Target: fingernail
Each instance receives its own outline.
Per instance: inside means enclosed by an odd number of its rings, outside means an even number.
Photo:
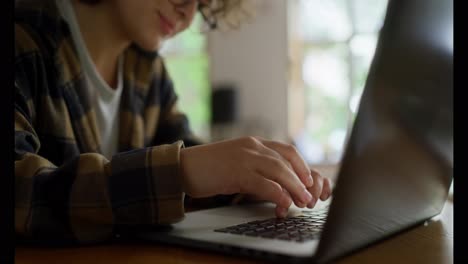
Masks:
[[[310,176],[310,173],[308,177],[306,177],[307,187],[309,187],[313,186],[313,179],[311,175]]]
[[[306,189],[304,189],[302,199],[304,203],[304,204],[308,204],[313,197],[312,196],[308,190]]]
[[[312,198],[308,204],[307,205],[308,208],[312,209],[314,207],[316,200],[315,202],[315,198],[312,197]]]
[[[284,218],[287,216],[288,212],[287,208],[281,208],[280,211],[280,215],[283,219]]]
[[[313,208],[316,204],[317,200],[314,198],[312,198],[311,203],[311,208]]]

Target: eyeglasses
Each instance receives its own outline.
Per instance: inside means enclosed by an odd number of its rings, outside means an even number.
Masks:
[[[205,22],[209,27],[212,31],[213,30],[217,28],[217,20],[215,16],[212,12],[211,6],[213,2],[212,0],[169,0],[172,4],[176,6],[181,7],[185,6],[194,1],[196,1],[198,6],[198,10],[202,16]]]
[[[205,4],[199,4],[198,9],[203,18],[205,22],[209,27],[212,30],[216,29],[218,25],[216,16],[212,13],[212,10],[209,5]]]

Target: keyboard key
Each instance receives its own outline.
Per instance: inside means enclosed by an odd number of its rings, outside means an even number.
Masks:
[[[233,226],[213,230],[216,232],[221,232],[233,234],[276,239],[300,242],[305,242],[319,237],[321,231],[327,215],[326,215],[325,211],[305,211],[303,215],[283,219],[275,218],[254,221]]]

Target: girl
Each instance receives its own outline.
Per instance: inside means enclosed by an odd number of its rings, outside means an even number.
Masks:
[[[325,200],[331,195],[330,182],[308,166],[293,146],[256,137],[247,137],[203,145],[190,131],[186,117],[176,109],[177,98],[163,61],[157,52],[163,42],[188,28],[198,9],[212,27],[239,5],[239,0],[48,0],[44,1],[21,1],[16,4],[15,19],[15,232],[24,239],[46,241],[74,241],[85,243],[104,240],[121,231],[177,222],[184,217],[184,195],[197,198],[236,194],[249,194],[276,204],[277,217],[285,217],[289,206],[294,202],[299,207],[313,207],[318,199]]]

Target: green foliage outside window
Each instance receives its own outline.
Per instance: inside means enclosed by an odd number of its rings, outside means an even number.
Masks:
[[[202,20],[198,15],[190,28],[173,39],[167,41],[161,53],[165,59],[166,65],[173,81],[176,92],[179,97],[178,105],[180,110],[186,114],[190,122],[190,126],[196,135],[206,140],[209,138],[210,122],[211,115],[210,112],[210,101],[209,62],[206,50],[206,36],[200,31]]]

